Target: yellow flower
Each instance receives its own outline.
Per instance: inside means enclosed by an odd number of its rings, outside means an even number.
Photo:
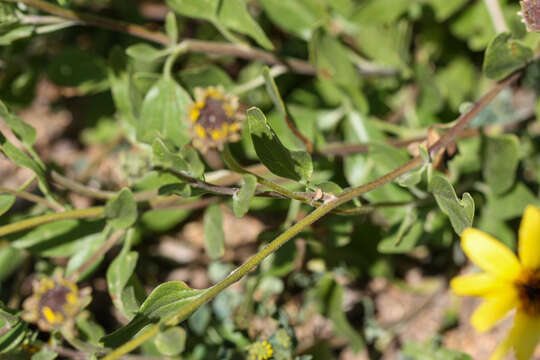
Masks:
[[[72,330],[76,317],[81,311],[90,301],[90,288],[81,289],[79,290],[76,284],[64,278],[57,272],[52,278],[45,276],[33,283],[33,295],[26,299],[23,304],[24,311],[21,316],[25,321],[36,323],[41,330],[46,331],[50,331],[54,329],[63,329]]]
[[[272,346],[265,340],[263,341],[258,341],[254,343],[249,346],[248,354],[250,360],[267,360],[271,358],[274,352]]]
[[[189,117],[192,124],[191,133],[192,131],[193,145],[203,153],[212,148],[222,149],[223,145],[227,142],[232,142],[240,140],[240,131],[243,118],[238,110],[239,106],[237,97],[231,94],[224,94],[223,87],[210,87],[205,89],[199,88],[195,89],[195,101],[191,106],[189,110]]]
[[[480,296],[485,300],[474,312],[470,320],[472,325],[479,331],[486,331],[506,315],[511,309],[516,309],[513,327],[504,341],[500,344],[492,355],[490,360],[501,360],[512,348],[518,360],[528,360],[533,353],[540,336],[540,209],[529,205],[525,210],[519,230],[518,258],[510,249],[489,235],[473,228],[468,228],[462,234],[461,245],[468,258],[486,272],[456,277],[451,282],[451,286],[454,292],[460,295]]]

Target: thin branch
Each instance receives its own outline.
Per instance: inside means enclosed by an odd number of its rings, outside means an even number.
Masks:
[[[262,61],[268,64],[279,65],[285,66],[293,72],[301,74],[311,75],[316,74],[316,68],[310,63],[303,60],[292,58],[280,58],[273,54],[247,45],[222,42],[218,42],[189,39],[185,39],[178,44],[178,46],[183,46],[187,52],[232,56],[245,59]],[[81,25],[88,25],[124,33],[164,45],[168,45],[172,42],[167,35],[161,32],[151,31],[141,26],[114,19],[107,18],[93,14],[66,9],[42,0],[2,0],[8,2],[19,2],[38,9],[50,14],[74,21]],[[367,76],[394,76],[398,73],[393,69],[381,68],[371,63],[368,67],[364,68],[359,65],[359,74]]]
[[[4,236],[9,234],[28,229],[51,222],[68,219],[79,219],[99,217],[103,215],[104,207],[89,207],[91,208],[73,210],[55,213],[47,214],[23,220],[2,226],[0,226],[0,236]]]
[[[0,186],[0,193],[5,193],[10,194],[23,199],[39,204],[43,205],[55,211],[62,211],[65,209],[58,204],[52,202],[48,200],[34,194],[24,191],[15,190],[7,188]]]
[[[166,325],[174,325],[184,320],[198,308],[212,299],[224,290],[241,279],[267,257],[303,230],[339,206],[361,195],[393,181],[398,177],[420,166],[424,161],[421,156],[417,156],[398,168],[368,183],[342,193],[333,201],[329,202],[314,210],[272,241],[262,249],[233,271],[224,279],[206,290],[184,306],[174,315],[163,320]],[[459,117],[454,126],[439,139],[436,143],[429,147],[429,154],[433,156],[441,151],[449,144],[455,140],[457,136],[495,97],[503,89],[517,80],[522,72],[520,71],[500,82],[481,98],[465,113]],[[158,333],[164,323],[154,325],[141,334],[120,346],[103,358],[103,360],[113,360],[133,350]]]

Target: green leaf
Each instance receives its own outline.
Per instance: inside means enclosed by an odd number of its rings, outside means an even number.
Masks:
[[[116,347],[124,343],[132,337],[147,325],[170,317],[177,313],[186,305],[195,299],[195,298],[204,291],[191,288],[181,281],[170,281],[162,284],[156,287],[143,303],[134,318],[125,326],[102,338],[103,344],[108,347]]]
[[[106,240],[106,231],[95,234],[88,237],[86,242],[84,244],[69,260],[65,271],[65,275],[68,276],[75,271],[94,255],[94,254],[101,246]],[[95,261],[93,265],[88,268],[85,272],[79,275],[78,281],[82,281],[96,269],[104,258],[104,256],[102,256]]]
[[[28,332],[28,324],[21,321],[6,333],[0,337],[0,354],[8,352],[17,348],[19,344],[23,341]]]
[[[203,224],[204,230],[205,249],[209,257],[214,260],[220,258],[224,253],[224,247],[225,237],[223,229],[223,216],[222,211],[219,205],[211,205],[205,211]]]
[[[266,65],[263,69],[263,76],[265,80],[266,89],[271,98],[273,102],[275,107],[284,119],[288,118],[287,117],[287,111],[283,100],[279,92],[279,90],[273,78],[270,73],[270,70]]]
[[[305,40],[310,40],[313,30],[324,23],[328,15],[324,6],[319,2],[311,0],[298,0],[294,1],[272,0],[259,0],[271,21],[281,28]]]
[[[27,148],[31,148],[34,144],[36,139],[36,130],[32,126],[28,124],[20,118],[9,111],[6,105],[0,100],[0,116],[13,132],[16,136]]]
[[[108,62],[108,79],[110,84],[112,97],[116,106],[117,112],[131,127],[132,132],[137,128],[138,119],[138,114],[142,100],[141,94],[137,90],[132,81],[131,72],[131,68],[125,55],[123,48],[118,46],[113,48],[110,54]]]
[[[269,50],[273,50],[274,46],[257,23],[251,16],[248,11],[245,0],[228,0],[226,1],[222,1],[219,10],[218,18],[226,27],[243,34],[250,36],[261,46]]]
[[[177,73],[181,84],[184,85],[193,95],[194,88],[197,87],[223,86],[226,90],[234,86],[234,82],[226,72],[219,67],[212,65],[205,65],[198,67],[183,69]]]
[[[310,50],[310,59],[317,69],[317,73],[319,77],[329,80],[339,85],[357,87],[359,83],[359,77],[357,72],[350,60],[349,55],[345,47],[335,38],[319,31],[311,40],[309,44]]]
[[[55,352],[47,348],[42,348],[41,350],[36,353],[32,355],[31,360],[53,360],[57,358],[58,354]]]
[[[40,164],[33,159],[29,157],[26,153],[18,148],[5,138],[1,132],[0,135],[0,150],[12,161],[19,166],[30,169],[36,176],[41,186],[47,189],[48,187],[44,171]]]
[[[173,12],[168,12],[165,21],[165,28],[166,32],[170,39],[172,44],[176,44],[178,41],[178,26],[176,16]]]
[[[65,257],[70,256],[76,253],[82,248],[86,247],[89,242],[95,241],[95,237],[101,233],[103,226],[103,220],[93,221],[86,221],[69,219],[67,220],[62,220],[42,225],[21,234],[19,233],[8,236],[8,238],[16,240],[9,242],[12,246],[18,249],[23,249],[35,254],[45,257]]]
[[[5,245],[0,248],[0,283],[6,279],[22,264],[25,257],[25,253],[21,250],[9,245]]]
[[[34,34],[36,27],[33,25],[17,25],[16,27],[0,35],[0,46],[4,46],[9,45],[14,41],[31,36]]]
[[[153,156],[152,160],[155,166],[159,166],[165,168],[171,168],[177,171],[182,172],[189,172],[189,166],[185,160],[179,155],[171,152],[165,143],[161,139],[157,138],[152,142],[152,152]]]
[[[487,77],[497,80],[501,80],[513,72],[523,67],[533,58],[533,50],[514,39],[510,33],[501,33],[494,38],[490,43],[485,54],[483,66],[483,71]]]
[[[438,173],[432,175],[429,186],[430,190],[433,194],[440,209],[444,213],[448,216],[454,230],[458,235],[461,234],[464,229],[471,226],[473,221],[475,207],[473,199],[469,193],[464,193],[461,200],[459,200],[453,187],[446,177]]]
[[[155,210],[146,211],[141,217],[141,223],[148,229],[155,232],[163,232],[171,229],[187,218],[191,212],[185,209],[153,209]]]
[[[502,221],[520,217],[527,205],[532,204],[540,208],[540,201],[530,189],[520,181],[514,187],[504,194],[496,196],[488,194],[487,204],[484,207],[484,215],[492,220],[497,220]]]
[[[395,233],[390,236],[383,238],[379,243],[377,247],[378,251],[382,253],[406,253],[414,249],[424,230],[423,222],[417,221],[419,219],[415,211],[408,212]]]
[[[167,51],[160,50],[146,43],[139,43],[126,48],[126,54],[135,59],[150,63],[155,61],[167,55]]]
[[[166,0],[167,5],[174,11],[184,16],[202,19],[210,20],[214,20],[217,16],[217,12],[219,1],[215,0]]]
[[[130,241],[125,240],[121,253],[112,261],[107,270],[106,276],[109,293],[116,308],[125,316],[129,318],[133,315],[127,310],[126,306],[123,302],[122,294],[128,283],[133,275],[138,259],[138,253],[134,251],[129,251],[130,245]]]
[[[256,177],[250,174],[243,174],[243,184],[240,190],[233,194],[233,211],[236,217],[242,217],[246,214],[249,209],[249,205],[251,200],[254,196],[257,183]]]
[[[514,134],[502,134],[504,135],[486,136],[485,143],[483,169],[483,178],[495,194],[502,194],[512,187],[515,180],[517,168],[519,163],[520,155],[519,139]]]
[[[107,69],[104,61],[93,52],[85,51],[75,48],[67,48],[55,54],[47,68],[47,72],[51,80],[56,84],[62,86],[77,87],[84,92],[93,90],[106,88],[107,84]]]
[[[365,0],[360,5],[353,15],[352,19],[356,22],[363,24],[372,24],[391,23],[397,20],[402,14],[406,13],[411,4],[409,1],[401,1],[397,2],[394,0]]]
[[[154,340],[154,343],[159,352],[163,355],[168,356],[174,356],[178,355],[183,352],[185,348],[186,338],[187,337],[186,332],[183,328],[177,326],[168,328],[158,334]]]
[[[1,216],[7,212],[15,202],[16,198],[14,195],[6,194],[0,194],[0,216]]]
[[[155,83],[146,95],[142,104],[139,127],[137,130],[137,139],[143,142],[152,143],[157,135],[171,142],[180,148],[191,140],[187,130],[187,116],[188,106],[193,102],[189,94],[172,79],[167,77],[163,77]]]
[[[104,212],[106,219],[111,226],[116,229],[126,229],[132,226],[135,222],[137,218],[137,205],[132,193],[129,189],[125,188],[120,191],[120,192],[107,202]]]
[[[302,151],[289,151],[281,142],[275,133],[269,125],[263,113],[257,108],[250,108],[248,111],[248,123],[249,129],[255,150],[262,163],[274,174],[297,181],[308,181],[311,177],[313,170],[313,166],[310,155],[306,152]]]
[[[407,359],[412,360],[472,360],[471,356],[465,353],[459,351],[447,349],[441,347],[434,341],[430,342],[427,344],[422,344],[411,341],[407,341],[404,346],[402,352],[403,356]]]
[[[349,344],[354,352],[357,352],[363,349],[365,345],[361,335],[359,334],[349,322],[343,307],[343,302],[344,290],[343,286],[336,282],[330,275],[327,275],[319,280],[315,291],[318,298],[321,299],[322,305],[321,313],[332,321],[335,333],[342,335],[348,340]]]

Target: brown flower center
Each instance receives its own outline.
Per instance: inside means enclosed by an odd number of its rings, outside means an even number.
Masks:
[[[205,102],[205,106],[200,110],[200,114],[197,123],[203,127],[207,132],[211,132],[212,130],[221,129],[224,123],[232,123],[232,121],[227,114],[223,106],[223,102],[221,100],[210,97],[208,97]]]
[[[540,271],[525,270],[521,275],[519,280],[517,281],[516,286],[522,310],[529,315],[534,316],[540,316]]]
[[[64,316],[70,315],[68,310],[70,306],[69,295],[72,291],[68,287],[56,284],[53,288],[44,293],[41,297],[39,301],[38,307],[40,310],[40,316],[51,323],[50,318],[47,318],[47,314],[60,314]]]

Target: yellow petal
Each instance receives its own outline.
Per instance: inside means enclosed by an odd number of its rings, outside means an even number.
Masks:
[[[504,279],[501,279],[490,273],[478,273],[476,274],[472,274],[455,277],[451,280],[450,285],[453,291],[458,295],[481,296],[486,295],[501,287],[501,285],[508,284]]]
[[[514,348],[516,356],[518,360],[529,360],[531,357],[540,338],[540,318],[536,317],[532,317],[521,311],[517,311],[513,327],[508,337],[511,344]]]
[[[463,231],[461,241],[461,245],[464,251],[470,259],[475,264],[485,271],[491,273],[508,280],[514,280],[520,275],[521,266],[517,258],[509,248],[489,235],[483,232],[473,228],[468,228]]]
[[[498,345],[496,349],[490,357],[489,360],[503,360],[513,345],[513,339],[510,333],[505,339],[503,342]]]
[[[530,269],[536,269],[540,268],[540,209],[534,206],[531,205],[527,206],[523,215],[519,230],[519,256],[523,266]]]
[[[470,321],[477,331],[482,332],[488,330],[501,319],[513,308],[518,304],[517,294],[514,288],[510,286],[506,287],[503,287],[499,293],[498,291],[496,296],[492,296],[486,297],[484,302],[478,307],[476,309],[470,319]]]

